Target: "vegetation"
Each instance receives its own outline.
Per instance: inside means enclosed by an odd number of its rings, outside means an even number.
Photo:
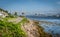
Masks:
[[[1,11],[8,13],[8,11],[7,10],[3,10],[1,7],[0,10]]]
[[[4,11],[1,7],[0,10],[0,11]]]
[[[15,19],[16,19],[17,13],[16,11],[14,15],[10,14],[12,13],[7,13],[9,12],[0,8],[0,11],[6,12],[9,16],[2,19],[2,21],[0,18],[0,37],[26,37],[26,33],[21,29],[21,23],[23,23],[27,21],[25,18],[20,22],[15,24],[12,22],[8,22],[8,20]]]
[[[25,36],[25,32],[23,32],[22,28],[21,30],[21,25],[19,25],[23,22],[16,24],[11,23],[13,22],[8,22],[4,20],[2,20],[4,21],[0,20],[0,37],[27,37]]]
[[[22,15],[24,15],[24,12],[22,12]]]
[[[0,21],[0,37],[27,37],[25,32],[21,29],[21,25],[24,25],[25,23],[29,23],[29,19],[28,21],[24,16],[20,16],[24,18],[23,20],[17,23],[13,22],[8,22],[8,20],[13,20],[14,19],[15,21],[17,14],[17,13],[16,11],[14,15],[13,15],[9,13],[7,12],[9,11],[6,11],[0,8],[0,11],[2,11],[6,12],[9,16],[4,18],[1,20]],[[52,35],[47,34],[42,30],[44,29],[36,24],[39,24],[38,22],[34,22],[35,24],[33,24],[37,26],[37,29],[40,36],[41,37],[47,37]],[[24,13],[21,14],[24,15]],[[14,25],[14,23],[15,23],[15,24]]]
[[[16,11],[14,14],[16,17],[18,15]]]

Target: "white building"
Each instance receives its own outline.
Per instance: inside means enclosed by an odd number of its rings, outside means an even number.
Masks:
[[[8,14],[2,11],[0,11],[0,19],[1,17],[4,18],[7,16],[8,16]]]

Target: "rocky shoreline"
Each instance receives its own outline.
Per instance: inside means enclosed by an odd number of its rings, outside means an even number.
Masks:
[[[25,31],[27,35],[27,37],[52,37],[52,35],[45,32],[44,32],[43,28],[38,25],[40,23],[38,21],[30,20],[29,21],[29,22],[24,24],[23,26],[22,24],[22,28],[24,32]]]

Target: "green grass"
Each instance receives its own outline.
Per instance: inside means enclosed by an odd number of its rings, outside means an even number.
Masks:
[[[3,18],[3,20],[13,20],[17,18],[15,17],[13,18],[9,17],[5,17],[7,18]]]
[[[16,24],[11,23],[13,22],[9,22],[5,21],[8,19],[6,17],[6,19],[2,21],[0,19],[0,36],[3,37],[26,37],[26,33],[21,29],[21,23],[24,23],[28,20],[25,18],[20,22]]]
[[[29,22],[27,19],[28,18],[25,18],[20,22],[17,24],[23,24]]]

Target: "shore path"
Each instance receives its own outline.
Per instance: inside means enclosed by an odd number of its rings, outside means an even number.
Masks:
[[[7,21],[12,22],[16,23],[20,22],[23,18],[19,17],[18,18],[14,18],[10,20]]]
[[[29,20],[29,23],[24,23],[26,24],[22,25],[23,30],[26,32],[27,32],[27,37],[40,37],[40,34],[39,33],[36,25],[33,24],[35,23],[31,20]]]

